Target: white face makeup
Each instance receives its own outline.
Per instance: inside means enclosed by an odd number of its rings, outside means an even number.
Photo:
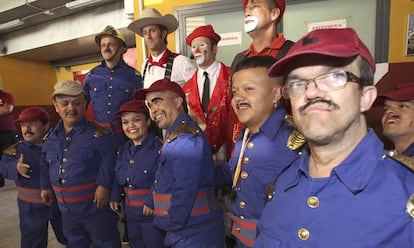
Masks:
[[[191,44],[191,47],[196,64],[199,65],[203,64],[205,61],[205,55],[203,55],[208,53],[207,47],[208,49],[208,44],[202,41],[201,41],[199,42],[195,42]]]
[[[259,18],[256,16],[249,16],[245,18],[244,28],[246,33],[248,33],[256,29],[259,23]]]

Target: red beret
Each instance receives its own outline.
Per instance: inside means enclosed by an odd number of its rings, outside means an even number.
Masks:
[[[49,115],[47,111],[42,108],[38,107],[29,107],[27,108],[26,108],[20,113],[16,122],[31,122],[39,120],[49,121]]]
[[[192,46],[191,45],[192,40],[198,37],[206,37],[210,38],[214,40],[218,43],[221,39],[220,35],[217,34],[214,30],[212,26],[213,25],[207,25],[203,26],[200,26],[193,30],[193,32],[188,35],[186,39],[186,43],[188,46]]]
[[[278,17],[276,22],[279,23],[283,16],[286,6],[285,0],[275,0],[275,2],[277,5],[280,11],[280,13],[279,17]],[[252,1],[250,0],[243,0],[243,9],[247,7],[246,6],[248,2],[248,1]]]
[[[145,100],[146,94],[149,92],[168,91],[166,90],[171,91],[176,93],[185,100],[185,94],[180,85],[179,85],[175,82],[173,82],[168,79],[162,79],[153,83],[149,88],[136,90],[134,94],[134,98],[137,100]]]
[[[132,100],[122,104],[119,111],[115,113],[115,115],[119,115],[125,112],[146,113],[145,114],[149,115],[149,112],[143,100]]]
[[[359,38],[354,29],[350,28],[345,28],[341,29],[323,29],[315,30],[310,32],[295,43],[290,49],[288,53],[274,64],[273,64],[269,70],[269,76],[274,77],[283,75],[287,66],[294,61],[305,55],[322,55],[339,58],[348,58],[359,55],[366,59],[374,72],[376,67],[375,62],[369,50]]]
[[[396,101],[405,101],[414,100],[414,82],[409,82],[401,84],[400,84],[395,88],[391,91],[383,94],[380,94],[375,103],[375,106],[382,105],[384,104],[385,99],[388,99]]]

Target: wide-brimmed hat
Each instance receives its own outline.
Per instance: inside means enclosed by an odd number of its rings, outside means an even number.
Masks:
[[[141,36],[142,37],[143,36],[142,32],[142,28],[148,25],[160,25],[165,26],[169,34],[175,31],[178,27],[178,22],[176,18],[172,15],[171,14],[167,14],[163,16],[161,14],[159,11],[153,8],[147,8],[143,10],[141,15],[139,19],[135,20],[128,25],[128,29]]]
[[[100,46],[100,41],[103,36],[111,36],[121,41],[124,46],[126,47],[126,43],[123,35],[117,30],[113,27],[109,25],[107,26],[106,26],[102,32],[98,33],[95,37],[95,41],[98,46]]]

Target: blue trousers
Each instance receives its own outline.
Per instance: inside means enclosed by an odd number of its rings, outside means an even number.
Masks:
[[[137,220],[131,219],[127,217],[126,219],[128,227],[128,234],[131,248],[160,248],[164,247],[163,242],[164,244],[164,232],[153,225],[152,219],[148,220]]]
[[[63,212],[62,214],[62,218],[64,234],[67,238],[69,248],[90,248],[90,242],[92,242],[94,248],[121,248],[120,234],[117,228],[117,222],[116,215],[108,206],[103,208],[97,208],[97,210],[94,214],[86,216],[81,216]]]

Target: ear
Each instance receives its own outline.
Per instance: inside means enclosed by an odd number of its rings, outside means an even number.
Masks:
[[[275,84],[277,85],[274,85],[272,90],[273,96],[273,102],[275,105],[276,106],[279,102],[282,96],[281,91],[281,86],[279,84]]]
[[[377,90],[375,86],[364,86],[362,90],[360,106],[360,110],[361,112],[365,112],[369,110],[374,102],[377,96]]]
[[[167,30],[163,30],[161,34],[163,40],[164,39],[167,37],[168,33],[168,31]]]
[[[53,99],[53,104],[55,108],[56,113],[60,113],[58,111],[58,106],[56,101],[54,100]]]
[[[183,106],[183,99],[177,95],[174,100],[177,110],[178,109],[182,106]]]
[[[218,50],[218,46],[217,45],[213,45],[215,46],[212,46],[212,50],[213,54],[217,54]]]
[[[275,8],[271,10],[271,19],[273,22],[277,20],[277,19],[280,15],[280,10],[279,8]]]

